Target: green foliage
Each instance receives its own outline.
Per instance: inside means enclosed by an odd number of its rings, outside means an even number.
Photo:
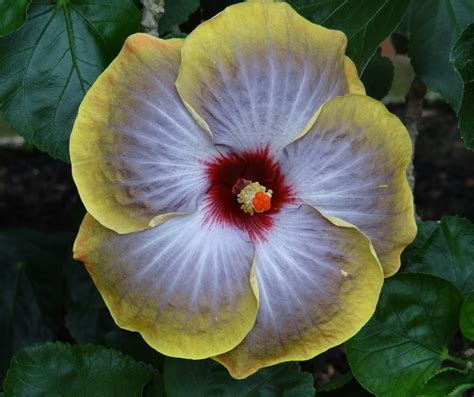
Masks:
[[[459,322],[462,333],[465,337],[471,340],[474,340],[474,291],[472,291],[467,297],[464,302],[461,308],[460,318]]]
[[[313,375],[301,371],[297,362],[265,368],[244,380],[233,379],[221,365],[211,360],[194,361],[166,358],[147,345],[139,334],[117,328],[85,268],[71,259],[71,236],[20,231],[0,231],[0,379],[15,353],[4,386],[5,396],[66,396],[229,397],[315,396]],[[417,238],[402,256],[403,273],[387,279],[375,315],[346,346],[352,371],[341,375],[317,390],[318,397],[366,397],[373,394],[382,397],[461,397],[466,390],[474,387],[473,364],[448,354],[459,342],[449,345],[459,325],[467,349],[474,338],[474,226],[469,220],[447,216],[440,222],[419,222]],[[67,161],[69,136],[81,99],[98,76],[117,54],[127,36],[139,30],[139,0],[0,0],[0,114],[28,141],[54,157]],[[458,113],[461,132],[467,147],[474,149],[474,2],[470,0],[411,0],[387,0],[288,0],[302,16],[327,27],[344,31],[349,38],[348,55],[355,61],[369,95],[378,99],[385,97],[391,88],[395,70],[391,60],[381,57],[379,46],[403,21],[404,40],[398,39],[397,48],[405,52],[407,43],[414,68],[428,86],[440,93]],[[189,18],[199,9],[199,17],[207,19],[237,0],[171,0],[165,2],[165,13],[159,22],[159,31],[163,38],[184,37],[199,23],[199,18]],[[83,345],[56,343],[32,344],[57,339]],[[450,361],[466,369],[443,368]]]
[[[347,35],[349,42],[347,54],[356,64],[360,75],[363,72],[368,62],[384,39],[388,37],[398,26],[408,7],[409,0],[386,0],[382,2],[378,0],[289,0],[288,2],[302,15],[314,22],[333,29],[341,30]]]
[[[24,230],[0,231],[0,314],[0,379],[5,371],[12,356],[16,351],[25,346],[36,342],[54,339],[60,326],[62,305],[64,294],[62,275],[62,266],[69,254],[69,239],[59,235],[37,233]]]
[[[470,382],[472,382],[474,379],[469,373],[453,368],[444,368],[439,371],[431,378],[427,382],[423,387],[417,396],[418,397],[443,397],[450,396],[454,397],[458,394],[451,394],[458,392],[455,390],[464,385],[471,387]],[[462,397],[463,392],[458,396]]]
[[[474,150],[474,24],[471,24],[461,35],[459,39],[456,43],[451,53],[451,61],[461,76],[464,83],[464,93],[460,109],[458,114],[459,118],[459,127],[463,138],[467,147]]]
[[[136,359],[153,365],[159,369],[163,369],[163,356],[149,346],[138,333],[120,329],[115,324],[102,298],[93,283],[82,263],[68,263],[66,274],[70,300],[66,308],[66,327],[73,338],[79,343],[87,343],[100,344],[120,351]]]
[[[16,30],[22,26],[25,22],[28,8],[32,0],[0,0],[0,37],[4,36]]]
[[[317,397],[370,397],[374,395],[363,389],[357,381],[353,378],[352,380],[338,388],[329,391],[317,391]]]
[[[121,353],[101,347],[89,345],[73,346],[56,342],[27,347],[16,355],[13,360],[4,383],[5,392],[6,396],[30,397],[35,396],[61,396],[78,397],[87,396],[114,397],[118,396],[137,397],[142,395],[142,391],[154,374],[153,369],[145,364],[137,362]]]
[[[405,262],[405,271],[431,274],[445,279],[454,284],[465,297],[474,289],[474,236],[474,225],[466,219],[455,217],[444,217],[440,223],[426,222],[422,222],[418,224],[419,232],[416,239],[409,252],[404,258]]]
[[[193,13],[198,9],[200,4],[198,0],[173,0],[165,3],[165,12],[163,16],[159,22],[159,32],[161,36],[164,33],[169,32],[176,26],[181,24],[187,20],[189,16]]]
[[[427,380],[438,371],[446,355],[449,342],[457,329],[457,322],[462,299],[460,294],[454,286],[448,282],[430,275],[405,273],[396,275],[386,281],[374,316],[355,337],[346,343],[346,349],[351,367],[356,378],[365,388],[378,396],[389,397],[398,397],[415,396]]]
[[[85,0],[55,4],[48,0],[34,0],[29,9],[27,22],[19,31],[0,39],[0,68],[2,75],[0,82],[0,110],[4,116],[19,133],[41,150],[64,161],[68,161],[68,142],[74,119],[83,96],[98,76],[118,52],[126,37],[138,29],[140,14],[132,0],[102,0],[96,3]]]
[[[79,343],[87,343],[102,344],[105,340],[105,335],[116,327],[98,291],[92,282],[90,276],[85,269],[83,263],[68,263],[68,268],[66,274],[70,298],[70,302],[66,309],[66,325],[72,337]]]
[[[460,106],[463,93],[463,85],[459,76],[449,61],[450,51],[464,28],[474,21],[474,2],[470,0],[413,0],[411,8],[408,26],[409,30],[409,52],[415,71],[430,88],[440,93],[456,112]]]
[[[385,97],[389,93],[394,77],[394,67],[390,59],[381,56],[381,52],[379,48],[376,53],[369,62],[361,77],[361,79],[366,89],[367,95],[379,100]]]
[[[315,395],[315,391],[313,387],[313,380],[311,375],[300,371],[298,364],[294,363],[288,363],[262,369],[255,374],[243,380],[233,379],[221,365],[210,360],[193,361],[167,358],[165,362],[164,379],[168,397],[186,397],[190,396],[201,397],[270,397],[274,396],[289,397],[311,397]]]

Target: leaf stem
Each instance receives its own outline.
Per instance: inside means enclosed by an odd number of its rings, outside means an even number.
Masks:
[[[442,359],[445,360],[447,360],[462,366],[465,367],[468,365],[468,361],[462,359],[457,357],[452,356],[448,353],[443,353],[442,355]]]

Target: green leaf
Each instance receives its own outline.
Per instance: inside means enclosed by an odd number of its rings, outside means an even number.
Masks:
[[[356,64],[361,75],[368,62],[384,39],[388,37],[397,27],[405,14],[409,4],[409,0],[358,0],[289,0],[288,2],[303,16],[314,22],[333,29],[341,30],[347,35],[349,42],[347,54]]]
[[[63,266],[70,254],[70,236],[39,233],[25,230],[0,231],[0,314],[0,379],[4,373],[12,356],[21,348],[30,344],[55,338],[62,321],[62,309],[64,297],[63,284]]]
[[[464,84],[464,93],[462,102],[461,107],[458,114],[459,122],[459,127],[461,134],[467,148],[474,150],[474,82]]]
[[[104,303],[102,298],[93,283],[90,276],[81,263],[71,261],[68,265],[66,275],[71,302],[66,309],[66,315],[65,319],[66,325],[71,335],[77,342],[82,344],[86,343],[103,344],[107,333],[117,328]]]
[[[145,388],[143,394],[144,397],[166,397],[166,393],[165,389],[163,376],[161,375],[159,371],[155,370],[153,373],[153,377],[150,383],[147,384]]]
[[[366,89],[367,95],[379,100],[385,97],[389,93],[394,77],[394,66],[389,58],[382,57],[380,49],[379,49],[369,62],[361,77],[361,79]]]
[[[428,225],[422,235],[415,240],[416,252],[411,251],[411,256],[406,263],[404,270],[409,272],[424,273],[431,274],[445,279],[457,286],[465,298],[474,288],[474,238],[474,225],[466,219],[455,217],[444,217],[435,229],[432,223]]]
[[[103,344],[108,347],[118,350],[126,354],[139,361],[142,361],[152,365],[158,369],[163,370],[164,362],[164,356],[152,348],[146,343],[138,332],[134,332],[128,331],[115,327],[115,329],[107,333],[105,336]]]
[[[4,36],[16,30],[22,26],[25,22],[27,14],[27,10],[32,0],[0,0],[0,37]]]
[[[349,382],[345,384],[340,388],[334,390],[321,392],[317,391],[317,397],[369,397],[374,396],[364,389],[363,390],[362,386],[354,379]]]
[[[167,1],[165,4],[165,13],[161,18],[159,22],[159,31],[160,35],[167,32],[170,32],[174,27],[183,23],[188,19],[190,15],[198,9],[200,4],[198,0],[174,0],[172,1]]]
[[[196,361],[167,358],[165,362],[164,377],[166,390],[168,397],[186,397],[190,396],[201,397],[256,397],[273,396],[290,397],[294,396],[303,397],[315,396],[312,376],[308,373],[301,372],[297,363],[288,363],[262,369],[255,374],[243,380],[237,380],[231,377],[223,366],[211,360]]]
[[[81,263],[68,263],[66,274],[69,290],[70,302],[66,308],[66,325],[72,337],[79,343],[91,343],[104,345],[128,355],[139,361],[143,361],[161,369],[163,368],[163,356],[149,346],[138,333],[120,329],[115,324],[102,298],[94,285],[90,276]]]
[[[464,372],[457,369],[448,367],[442,369],[431,378],[427,382],[423,387],[417,396],[418,397],[446,397],[458,387],[469,382],[469,376]]]
[[[346,343],[346,348],[350,365],[357,380],[368,390],[378,396],[389,397],[398,397],[415,396],[424,384],[441,366],[442,361],[446,356],[448,343],[457,329],[457,321],[462,299],[458,290],[449,282],[429,275],[402,273],[391,278],[386,281],[374,316],[362,329],[358,334]]]
[[[474,2],[470,0],[413,0],[411,8],[409,26],[409,53],[415,71],[431,89],[440,93],[447,102],[452,106],[455,111],[459,110],[463,93],[463,84],[460,77],[453,67],[449,60],[450,51],[464,28],[474,21]]]
[[[465,392],[470,391],[472,392],[474,389],[474,383],[470,383],[468,384],[464,384],[457,387],[450,393],[449,394],[447,397],[466,397],[466,396]]]
[[[454,46],[451,53],[450,59],[453,64],[461,76],[464,82],[474,82],[474,24],[471,24],[461,35],[459,39]]]
[[[57,342],[53,343],[47,343],[25,348],[14,357],[4,383],[5,395],[19,397],[44,396],[65,396],[76,397],[86,396],[109,397],[123,396],[138,397],[142,395],[142,390],[151,379],[153,374],[152,368],[143,363],[139,363],[130,358],[116,351],[97,346],[87,345],[74,346]]]
[[[464,302],[461,308],[460,317],[459,321],[462,334],[467,338],[474,341],[474,291],[472,291],[467,297]]]
[[[450,58],[452,63],[460,74],[464,82],[464,94],[460,109],[458,114],[459,118],[459,126],[464,142],[469,149],[474,149],[474,23],[463,32],[453,48]]]
[[[49,0],[34,0],[29,9],[27,23],[18,31],[0,39],[0,68],[2,75],[0,82],[0,111],[8,122],[28,141],[49,154],[64,161],[69,161],[68,145],[71,129],[80,103],[84,95],[95,80],[117,53],[127,36],[137,31],[139,25],[140,13],[132,0],[102,0],[96,3],[89,0],[61,1],[58,6]]]
[[[424,246],[430,244],[430,238],[438,227],[440,222],[434,221],[417,221],[417,233],[416,238],[403,252],[401,258],[403,264],[405,264],[415,260],[417,254],[419,250],[422,250]]]

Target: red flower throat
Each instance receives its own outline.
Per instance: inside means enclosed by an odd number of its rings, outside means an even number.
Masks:
[[[210,222],[235,225],[247,232],[251,240],[264,239],[265,232],[270,229],[273,223],[273,215],[286,205],[293,201],[292,189],[285,181],[279,164],[270,157],[268,148],[237,154],[233,152],[219,157],[211,162],[207,162],[207,174],[210,186],[206,199]],[[261,208],[262,212],[257,212],[250,214],[243,211],[237,197],[242,189],[251,182],[257,182],[271,192],[271,206],[268,198],[258,191],[255,196],[253,202],[257,209]]]

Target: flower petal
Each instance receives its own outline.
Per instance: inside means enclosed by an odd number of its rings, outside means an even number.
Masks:
[[[349,57],[345,56],[344,61],[344,68],[347,80],[349,87],[349,93],[363,95],[367,94],[365,88],[359,77],[356,65]]]
[[[360,85],[354,84],[354,68],[344,64],[347,39],[342,32],[327,29],[309,22],[295,12],[288,4],[281,2],[258,2],[234,4],[215,17],[196,28],[187,38],[183,48],[183,58],[177,82],[178,92],[200,122],[212,134],[215,143],[229,146],[238,151],[246,151],[269,146],[272,152],[279,151],[296,136],[309,128],[316,117],[316,112],[322,104],[334,96],[347,94],[353,88],[360,92]],[[351,75],[346,77],[345,71]]]
[[[214,150],[210,137],[197,125],[180,100],[174,85],[177,76],[181,55],[182,40],[159,40],[149,35],[137,34],[128,38],[120,54],[94,84],[87,94],[81,106],[72,132],[70,148],[73,176],[84,204],[93,217],[105,226],[119,233],[125,233],[145,229],[155,217],[153,224],[158,224],[170,217],[171,213],[194,212],[208,188],[203,161],[213,157]]]
[[[245,239],[243,232],[236,228],[205,224],[203,213],[199,211],[193,214],[175,217],[157,227],[134,233],[121,235],[103,227],[88,214],[85,218],[74,246],[75,258],[84,262],[117,324],[123,328],[139,332],[152,347],[166,355],[194,359],[204,358],[227,351],[237,345],[254,325],[258,304],[258,292],[254,271],[254,246]]]
[[[350,338],[366,323],[374,312],[383,281],[382,270],[371,248],[370,241],[354,227],[337,227],[309,206],[303,205],[298,208],[286,208],[275,216],[275,223],[267,235],[267,240],[256,245],[256,270],[260,296],[260,305],[255,325],[243,342],[230,352],[219,356],[215,359],[226,366],[234,377],[243,378],[263,367],[290,360],[306,360]]]
[[[313,206],[325,214],[339,218],[356,226],[371,239],[386,276],[392,275],[399,269],[401,252],[414,239],[416,232],[412,194],[407,181],[406,172],[411,156],[411,141],[405,128],[398,118],[387,111],[381,103],[365,96],[350,95],[345,97],[334,99],[324,105],[316,122],[307,134],[285,148],[281,165],[288,182],[293,186],[297,199]]]

